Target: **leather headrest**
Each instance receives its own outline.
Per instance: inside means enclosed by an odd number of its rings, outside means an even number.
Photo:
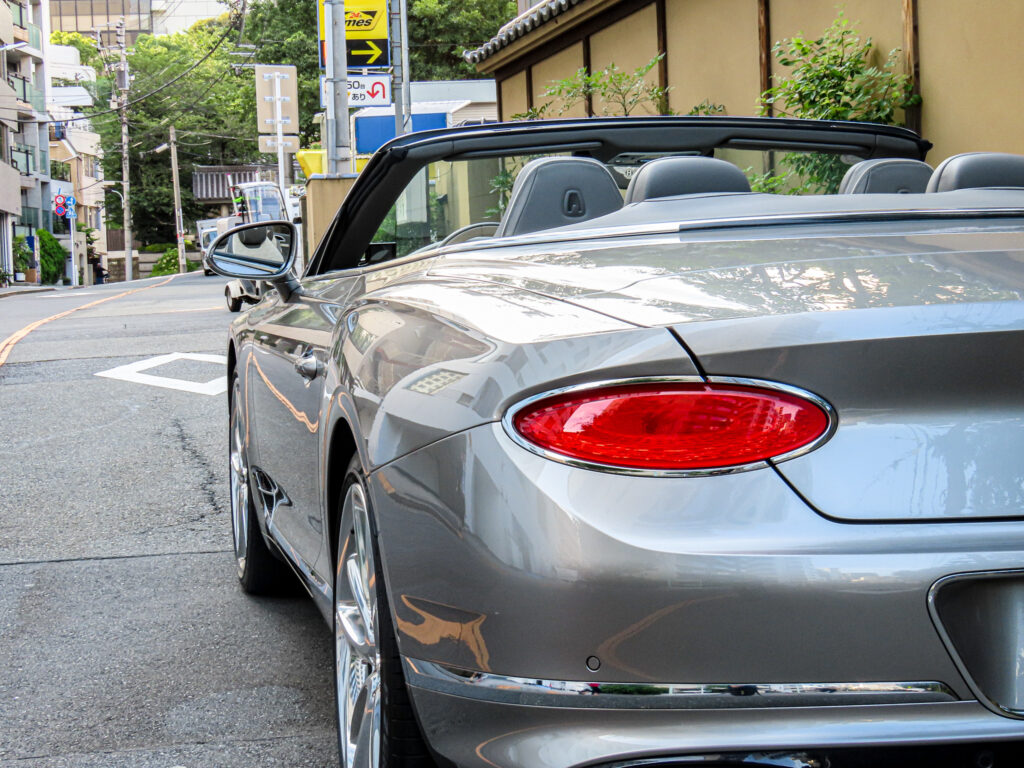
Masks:
[[[927,187],[927,192],[943,192],[961,189],[995,187],[1024,187],[1024,156],[1014,154],[987,152],[957,154],[942,162],[933,173]]]
[[[880,158],[861,161],[851,166],[846,173],[838,190],[839,194],[870,194],[879,193],[900,194],[921,193],[925,191],[932,174],[932,168],[925,162],[904,158]]]
[[[660,158],[645,163],[634,175],[628,187],[625,200],[627,204],[655,198],[705,193],[751,192],[749,182],[743,172],[733,164],[723,160],[699,156],[677,156]]]
[[[621,192],[607,168],[601,163],[591,158],[557,156],[535,159],[526,164],[517,176],[504,214],[494,237],[514,236],[584,222],[618,210],[623,206]]]

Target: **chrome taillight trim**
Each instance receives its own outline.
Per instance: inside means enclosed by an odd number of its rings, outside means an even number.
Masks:
[[[441,663],[403,657],[407,679],[411,685],[456,695],[499,702],[543,706],[625,708],[662,708],[685,709],[760,707],[828,706],[879,704],[952,702],[960,699],[947,684],[940,681],[796,683],[626,683],[567,681],[518,677],[468,670]],[[623,692],[637,688],[635,693]]]
[[[829,402],[816,394],[795,386],[771,381],[745,377],[680,375],[676,376],[658,376],[600,380],[549,390],[526,398],[512,405],[505,413],[501,422],[505,432],[516,444],[537,455],[573,467],[620,475],[654,477],[704,477],[739,473],[764,468],[805,455],[821,446],[833,436],[838,427],[838,414]],[[712,469],[643,469],[586,461],[543,448],[530,442],[515,430],[514,417],[524,409],[541,400],[575,392],[594,391],[609,387],[660,383],[719,384],[743,386],[776,391],[806,400],[821,408],[827,416],[828,424],[822,435],[800,448],[760,461]]]

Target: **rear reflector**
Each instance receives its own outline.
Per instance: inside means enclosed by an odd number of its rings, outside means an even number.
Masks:
[[[654,471],[724,471],[788,455],[811,446],[829,431],[831,420],[826,405],[795,393],[774,388],[726,383],[639,381],[564,392],[530,402],[512,414],[511,426],[528,445],[566,458],[607,467]]]

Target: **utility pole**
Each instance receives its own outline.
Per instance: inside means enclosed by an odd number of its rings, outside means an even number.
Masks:
[[[342,163],[351,161],[348,110],[347,60],[344,0],[324,0],[325,52],[326,82],[325,131],[328,175],[334,177],[342,174]]]
[[[179,273],[185,273],[187,269],[184,242],[184,234],[179,175],[176,147],[176,138],[175,127],[171,125],[169,131],[169,140],[173,182],[176,239],[178,254]]]
[[[117,42],[119,50],[119,69],[117,75],[117,83],[120,95],[119,101],[122,147],[122,188],[123,192],[122,205],[125,258],[125,281],[133,281],[132,227],[130,201],[128,116],[127,109],[130,82],[126,54],[125,19],[121,17],[116,28]]]
[[[395,113],[395,127],[396,137],[411,131],[411,93],[409,71],[408,33],[406,0],[391,0],[389,7],[390,19],[391,55],[394,77],[392,89]]]

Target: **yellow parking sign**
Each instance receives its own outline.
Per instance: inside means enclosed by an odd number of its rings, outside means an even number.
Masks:
[[[347,64],[348,68],[387,68],[390,64],[389,25],[387,0],[345,0],[344,6]],[[321,67],[325,66],[325,38],[328,33],[325,22],[324,0],[318,0],[318,23],[320,34],[320,47]]]
[[[387,0],[345,0],[345,28],[347,40],[386,40],[388,36]]]

